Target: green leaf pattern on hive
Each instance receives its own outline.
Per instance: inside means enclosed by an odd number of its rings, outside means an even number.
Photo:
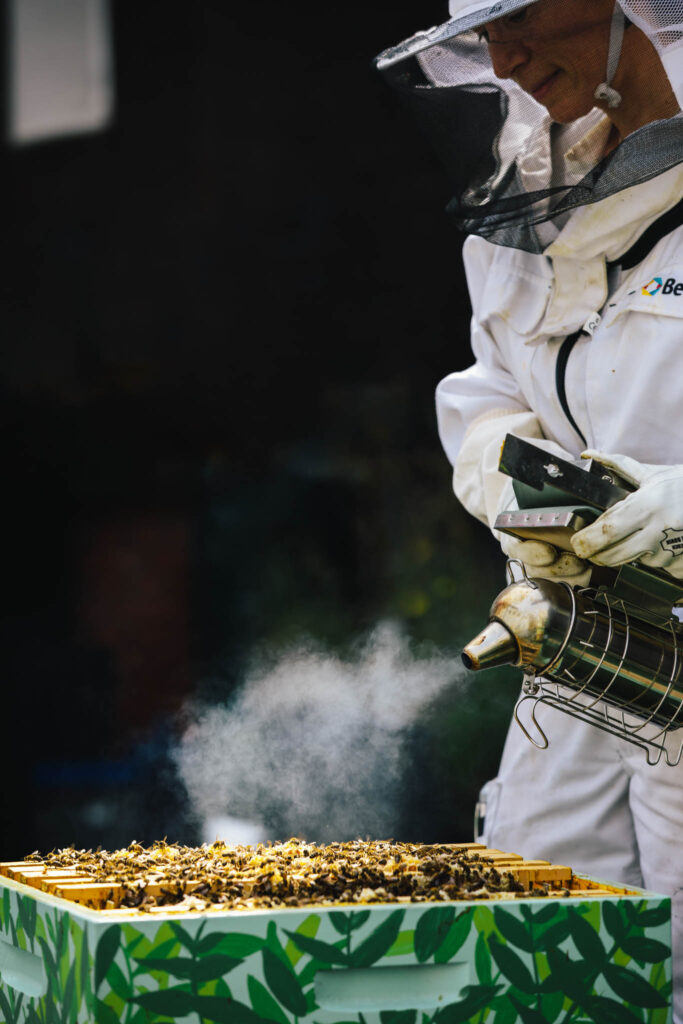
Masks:
[[[180,921],[146,918],[97,926],[4,887],[0,901],[0,940],[35,954],[45,965],[47,991],[33,998],[0,979],[0,1021],[10,1024],[165,1024],[173,1021],[240,1024],[332,1024],[388,1024],[668,1024],[671,1019],[669,900],[555,901],[421,905],[311,913],[301,910],[229,918],[234,931],[225,931],[226,919],[218,915]],[[469,983],[464,982],[457,1000],[432,1010],[406,1008],[379,1012],[321,1011],[316,1004],[315,983],[317,972],[449,964],[470,965]]]

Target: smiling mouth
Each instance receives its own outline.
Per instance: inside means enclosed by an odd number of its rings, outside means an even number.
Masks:
[[[561,71],[558,70],[550,75],[544,80],[534,87],[528,90],[531,96],[538,102],[542,102],[545,97],[550,91],[554,85]]]

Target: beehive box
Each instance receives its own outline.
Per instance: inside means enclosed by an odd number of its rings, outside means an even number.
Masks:
[[[592,1022],[599,1024],[665,1024],[671,1020],[670,899],[642,890],[617,888],[579,876],[564,868],[474,847],[507,869],[510,865],[539,895],[501,894],[500,898],[312,906],[285,908],[191,911],[162,906],[149,911],[122,908],[98,910],[85,905],[102,899],[92,885],[34,864],[0,864],[0,1019],[9,1024],[140,1024],[157,1021],[295,1024],[299,1021],[323,1024],[484,1024]]]

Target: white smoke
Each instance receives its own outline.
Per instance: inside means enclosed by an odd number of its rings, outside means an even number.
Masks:
[[[408,769],[403,752],[410,727],[431,702],[461,671],[452,657],[433,653],[414,656],[397,626],[382,623],[353,658],[346,660],[301,647],[286,654],[273,667],[252,670],[230,705],[194,710],[176,755],[177,767],[199,821],[226,815],[264,823],[271,839],[295,835],[316,841],[345,840],[360,836],[388,837],[396,834],[400,813],[400,782]]]

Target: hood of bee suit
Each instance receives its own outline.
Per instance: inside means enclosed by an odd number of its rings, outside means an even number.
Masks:
[[[447,208],[462,229],[496,243],[542,253],[573,209],[599,201],[624,189],[653,178],[683,161],[683,114],[679,112],[644,125],[623,139],[607,156],[603,155],[610,124],[597,106],[573,120],[555,123],[547,110],[510,77],[496,78],[483,26],[501,19],[524,41],[531,30],[536,53],[551,58],[559,37],[546,27],[562,21],[562,41],[572,40],[572,0],[500,0],[494,4],[473,0],[449,0],[450,19],[383,51],[375,60],[376,67],[409,108],[444,163],[454,194]],[[683,0],[620,0],[614,5],[602,5],[599,26],[605,43],[591,68],[596,86],[611,92],[610,83],[620,57],[624,25],[633,24],[645,34],[654,47],[680,107],[683,103]],[[576,16],[576,50],[593,60],[592,52],[584,46],[579,12]],[[417,145],[420,137],[413,135],[406,144]],[[552,5],[557,5],[557,18],[553,18]]]
[[[683,109],[683,2],[679,0],[619,0],[625,15],[646,34],[657,50],[679,104]]]

